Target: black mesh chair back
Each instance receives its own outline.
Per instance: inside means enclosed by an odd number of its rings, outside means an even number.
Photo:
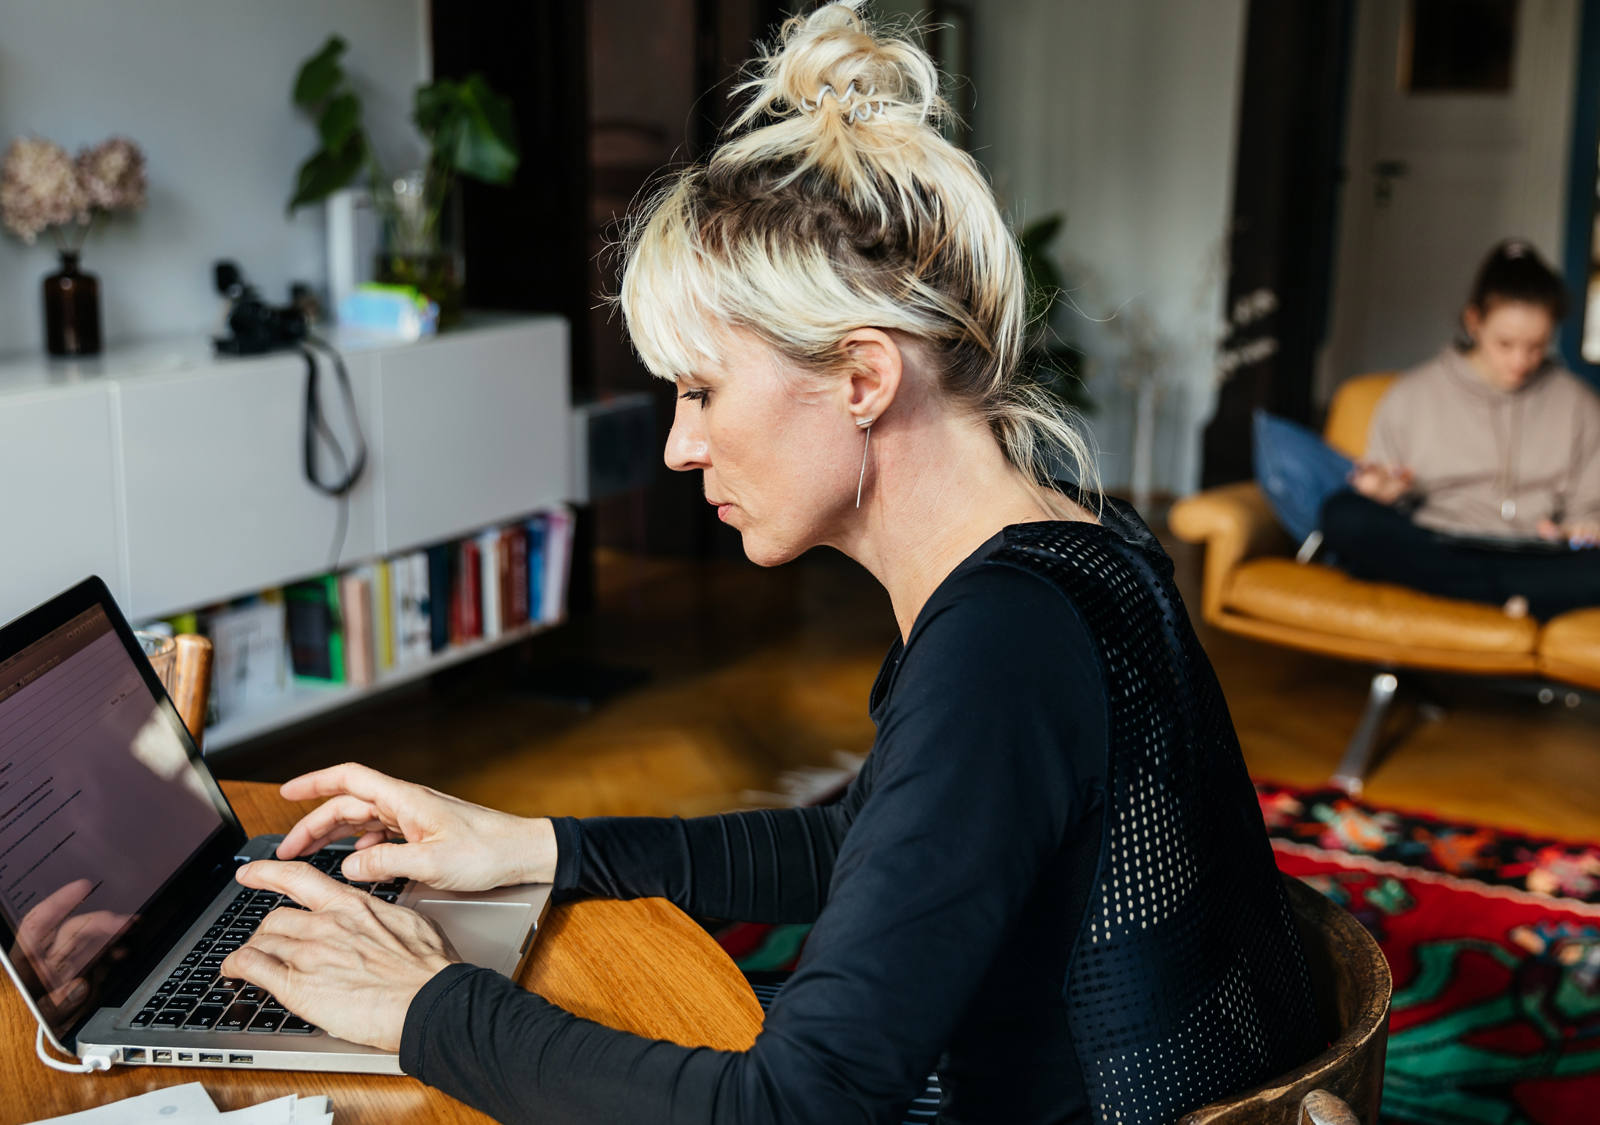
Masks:
[[[1101,859],[1082,930],[1077,934],[1064,987],[1071,1030],[1095,1120],[1110,1123],[1170,1122],[1198,1106],[1241,1092],[1314,1056],[1322,1047],[1306,963],[1222,692],[1174,587],[1171,561],[1131,510],[1107,502],[1100,529],[1041,523],[1011,529],[997,558],[1048,575],[1068,594],[1098,642],[1108,690],[1111,746]]]

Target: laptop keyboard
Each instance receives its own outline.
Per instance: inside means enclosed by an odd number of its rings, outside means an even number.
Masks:
[[[320,1029],[289,1013],[270,993],[241,979],[220,976],[220,966],[228,955],[248,940],[262,919],[275,908],[305,909],[279,893],[242,887],[231,902],[130,1022],[133,1027],[311,1036]],[[392,903],[396,902],[407,882],[404,878],[378,884],[349,882],[338,869],[349,850],[321,851],[302,859],[338,881]]]

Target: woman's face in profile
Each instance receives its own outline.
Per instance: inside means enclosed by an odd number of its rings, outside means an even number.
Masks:
[[[1491,384],[1502,391],[1515,391],[1524,386],[1543,365],[1555,328],[1555,323],[1549,312],[1541,306],[1519,301],[1491,301],[1485,313],[1469,306],[1464,315],[1465,326],[1475,342],[1469,354],[1478,369]]]
[[[776,565],[794,558],[811,547],[831,541],[854,497],[864,435],[853,426],[841,398],[814,376],[794,371],[770,348],[749,333],[730,329],[722,333],[718,362],[676,381],[677,403],[663,458],[673,471],[701,471],[705,498],[716,506],[719,519],[740,531],[746,555],[760,565]]]

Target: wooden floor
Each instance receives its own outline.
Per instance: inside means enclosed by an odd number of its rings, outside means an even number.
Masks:
[[[833,764],[837,751],[865,754],[873,735],[865,698],[895,628],[886,596],[865,573],[832,552],[817,552],[783,568],[764,570],[742,562],[695,563],[602,556],[599,572],[599,610],[594,617],[319,725],[229,752],[212,763],[219,776],[281,780],[303,770],[350,758],[494,806],[525,814],[699,814],[755,804],[749,792],[771,790],[786,771]],[[1600,711],[1591,700],[1573,711],[1470,679],[1426,685],[1445,709],[1433,720],[1404,695],[1388,731],[1393,748],[1370,776],[1370,801],[1574,839],[1600,841]],[[1363,707],[1369,670],[1203,630],[1201,635],[1220,676],[1253,776],[1306,785],[1321,784],[1332,771]],[[1180,582],[1191,605],[1198,605],[1198,553],[1175,544]],[[588,706],[571,700],[615,689],[610,698]]]

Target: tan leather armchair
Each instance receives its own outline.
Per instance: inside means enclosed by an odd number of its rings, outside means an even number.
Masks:
[[[1360,792],[1381,722],[1397,687],[1396,669],[1409,668],[1457,673],[1537,677],[1600,690],[1600,607],[1572,612],[1545,623],[1509,617],[1498,607],[1433,596],[1402,587],[1354,579],[1331,567],[1293,560],[1294,545],[1282,531],[1255,482],[1247,482],[1215,488],[1177,502],[1170,514],[1170,529],[1182,540],[1205,544],[1202,610],[1206,622],[1230,632],[1307,651],[1377,665],[1367,709],[1333,780],[1351,793]],[[1363,453],[1372,413],[1396,376],[1379,374],[1354,377],[1337,389],[1323,435],[1330,445],[1355,458]],[[1600,601],[1600,570],[1597,566],[1597,597]]]

